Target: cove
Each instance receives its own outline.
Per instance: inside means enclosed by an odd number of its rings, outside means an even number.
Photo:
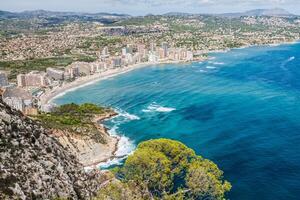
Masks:
[[[253,47],[242,49],[234,49],[228,52],[211,54],[212,59],[199,63],[155,65],[148,66],[70,92],[54,100],[57,104],[90,102],[115,108],[121,115],[108,121],[106,125],[110,130],[112,134],[124,135],[123,146],[119,153],[129,153],[139,142],[155,138],[167,138],[179,140],[202,156],[215,162],[224,172],[225,178],[231,182],[233,187],[228,197],[232,199],[250,200],[255,199],[269,200],[280,199],[299,199],[300,192],[300,60],[300,43],[286,45],[274,46]]]

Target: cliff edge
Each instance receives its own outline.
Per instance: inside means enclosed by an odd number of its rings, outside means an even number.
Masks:
[[[73,199],[88,199],[95,195],[103,181],[101,177],[101,172],[97,170],[87,173],[83,170],[83,166],[78,162],[77,158],[61,145],[52,135],[51,131],[44,128],[41,124],[26,117],[19,112],[10,108],[0,99],[0,190],[0,199],[52,199],[58,197],[63,197]]]

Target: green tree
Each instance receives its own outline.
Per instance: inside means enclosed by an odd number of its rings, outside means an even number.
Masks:
[[[178,199],[189,199],[193,200],[204,199],[214,199],[221,200],[225,198],[225,193],[231,189],[231,186],[229,182],[223,180],[223,173],[213,162],[196,155],[194,151],[183,144],[179,142],[167,139],[157,139],[141,143],[133,154],[129,156],[122,168],[116,169],[116,176],[121,179],[124,183],[134,182],[142,190],[148,192],[156,199],[163,199],[167,200]]]

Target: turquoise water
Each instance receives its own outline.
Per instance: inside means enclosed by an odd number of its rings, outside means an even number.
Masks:
[[[225,178],[232,182],[233,188],[229,195],[230,199],[246,200],[259,199],[267,200],[282,199],[300,199],[300,48],[300,44],[272,47],[253,47],[245,49],[235,49],[229,52],[212,54],[214,59],[201,63],[149,66],[70,92],[54,101],[59,104],[74,102],[78,103],[91,102],[117,108],[121,115],[105,123],[112,128],[111,132],[125,135],[129,140],[123,138],[124,145],[119,154],[125,153],[133,148],[128,142],[135,144],[148,139],[165,137],[179,140],[195,150],[199,154],[214,161],[225,173]]]

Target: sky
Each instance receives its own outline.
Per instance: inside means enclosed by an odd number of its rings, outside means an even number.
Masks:
[[[133,15],[161,14],[169,12],[207,13],[215,13],[234,12],[245,11],[250,9],[265,8],[283,8],[295,14],[300,14],[300,0],[0,0],[0,10],[13,11],[36,10],[41,9],[55,11],[64,11],[87,12],[95,13],[98,12],[121,13]]]

